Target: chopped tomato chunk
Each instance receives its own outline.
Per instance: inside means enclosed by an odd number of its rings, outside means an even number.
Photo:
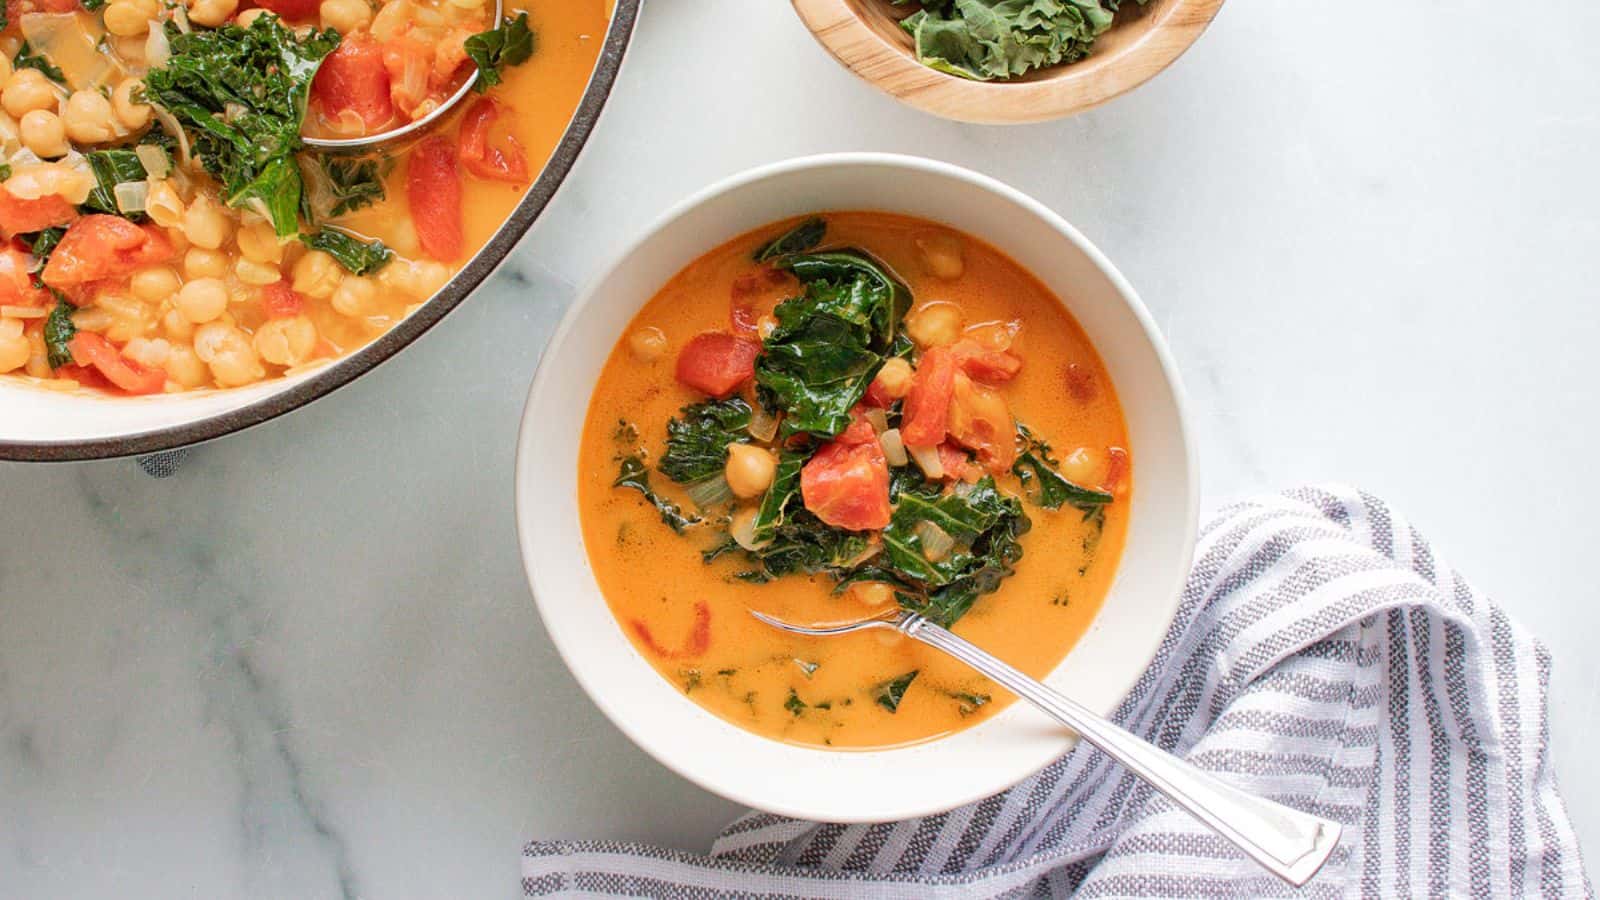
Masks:
[[[35,284],[30,270],[34,263],[31,255],[19,242],[11,241],[0,246],[0,304],[27,306],[44,306],[50,301],[50,293]]]
[[[455,146],[447,139],[436,135],[421,141],[412,152],[407,175],[408,206],[423,250],[435,258],[444,261],[454,260],[461,254],[464,242],[462,218],[462,187]]]
[[[311,18],[318,14],[320,7],[320,0],[255,0],[255,5],[274,13],[284,20],[297,20]]]
[[[1022,368],[1022,359],[1007,351],[985,349],[974,340],[966,339],[957,343],[952,347],[962,371],[974,379],[990,384],[998,384],[1010,381]]]
[[[1128,452],[1122,447],[1113,446],[1108,449],[1108,469],[1102,489],[1116,496],[1122,496],[1125,492],[1125,481],[1129,466]]]
[[[719,399],[728,397],[744,382],[754,376],[754,361],[760,352],[760,345],[752,341],[721,332],[706,332],[693,337],[679,354],[676,365],[676,377],[683,384]]]
[[[260,288],[260,302],[262,309],[268,318],[288,318],[299,314],[304,310],[305,298],[294,290],[286,281],[280,280]]]
[[[313,80],[311,94],[326,118],[337,122],[345,112],[356,114],[370,133],[376,131],[394,117],[394,106],[390,94],[390,73],[384,64],[384,50],[367,36],[357,34],[343,38],[337,48],[324,59]],[[286,18],[292,17],[285,13],[279,13]]]
[[[165,387],[166,373],[159,369],[149,369],[123,355],[108,341],[102,336],[91,332],[77,332],[67,344],[76,365],[94,368],[117,388],[129,394],[150,394],[159,392]]]
[[[849,444],[836,440],[823,446],[801,469],[801,493],[805,508],[829,525],[850,530],[872,530],[887,527],[891,518],[888,465],[879,443],[875,439],[863,443]]]
[[[127,275],[141,266],[170,258],[174,251],[172,243],[158,226],[135,224],[120,216],[93,214],[78,219],[71,224],[50,256],[41,276],[44,284],[61,289],[77,287],[99,280]]]
[[[655,639],[648,625],[640,619],[632,619],[629,623],[639,641],[656,656],[667,659],[699,657],[709,648],[711,613],[706,601],[697,601],[695,608],[696,617],[683,650],[672,650],[661,646]]]
[[[837,442],[849,445],[854,445],[877,441],[877,433],[871,424],[865,417],[866,406],[858,404],[851,412],[852,420],[851,424],[833,439]]]
[[[0,237],[8,238],[68,224],[78,217],[77,208],[59,195],[51,194],[34,199],[20,199],[0,185]]]
[[[1009,469],[1016,459],[1016,426],[1004,398],[996,391],[972,380],[962,373],[957,373],[954,378],[952,398],[948,408],[948,432],[953,441],[976,452],[980,463],[990,471],[998,474]]]
[[[892,405],[893,399],[887,393],[878,380],[874,379],[869,385],[863,396],[862,402],[867,406],[886,409]]]
[[[920,447],[933,447],[943,442],[946,433],[956,365],[955,355],[948,347],[932,347],[924,353],[915,373],[910,391],[905,400],[901,437],[907,446]]]
[[[1068,394],[1077,402],[1085,405],[1093,401],[1098,393],[1094,373],[1076,363],[1071,363],[1063,371],[1063,378]]]
[[[966,451],[946,441],[938,446],[938,453],[944,479],[974,482],[980,477],[980,469],[972,465],[969,455]]]
[[[529,180],[529,166],[523,149],[513,134],[500,134],[497,142],[490,132],[500,114],[500,105],[492,99],[485,97],[475,102],[464,117],[460,134],[460,158],[466,169],[477,177],[520,184]]]

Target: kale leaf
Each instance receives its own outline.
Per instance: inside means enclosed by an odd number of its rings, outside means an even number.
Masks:
[[[95,176],[97,184],[90,192],[83,205],[91,209],[108,214],[122,216],[138,221],[145,217],[142,213],[129,214],[122,211],[116,202],[115,189],[118,184],[145,181],[149,175],[134,150],[123,148],[90,151],[85,157]]]
[[[801,470],[811,450],[786,449],[780,452],[773,480],[759,507],[753,527],[753,540],[757,545],[774,539],[778,531],[787,521],[789,505],[798,494]]]
[[[528,25],[528,15],[524,10],[514,19],[506,15],[498,27],[473,35],[465,40],[464,50],[477,66],[480,75],[473,86],[481,94],[502,81],[502,71],[505,67],[519,65],[530,58],[535,48],[535,35]]]
[[[872,690],[873,697],[876,702],[892,713],[896,712],[909,686],[919,673],[919,670],[913,670],[905,674],[878,684]]]
[[[1022,553],[1019,538],[1032,526],[1019,501],[999,491],[990,475],[975,484],[942,494],[934,486],[901,490],[890,525],[882,533],[887,561],[883,568],[895,578],[875,577],[869,579],[894,583],[900,604],[948,627],[968,611],[978,598],[997,589],[1002,581],[1013,573]],[[954,539],[955,545],[938,561],[925,557],[916,525],[925,521],[934,523]]]
[[[13,59],[13,67],[15,71],[24,68],[34,68],[56,83],[64,85],[67,81],[64,73],[45,56],[34,52],[25,39],[19,47]]]
[[[912,36],[918,62],[948,74],[975,80],[1003,79],[1018,76],[1036,69],[1079,60],[1088,54],[1096,38],[1111,26],[1119,0],[922,0],[920,9],[899,23]]]
[[[803,295],[780,302],[775,311],[777,325],[765,341],[755,366],[756,380],[770,406],[786,412],[781,431],[784,437],[806,432],[826,440],[850,425],[850,410],[859,402],[888,352],[893,348],[900,323],[910,305],[911,295],[906,285],[864,251],[849,249],[833,252],[785,256],[777,263],[802,281]]]
[[[1033,502],[1044,508],[1054,510],[1067,503],[1087,513],[1113,502],[1114,497],[1109,493],[1081,486],[1064,478],[1057,470],[1059,463],[1051,454],[1051,446],[1019,422],[1017,429],[1020,451],[1012,469]]]
[[[73,357],[68,345],[77,332],[71,317],[74,307],[63,298],[57,294],[57,303],[47,318],[43,328],[43,336],[47,349],[47,361],[53,370],[73,362]]]
[[[868,550],[869,542],[866,535],[829,526],[802,508],[791,511],[782,524],[775,527],[773,540],[749,554],[759,563],[761,573],[770,579],[792,574],[843,573],[846,567]]]
[[[826,223],[821,217],[813,217],[805,220],[784,234],[764,244],[756,250],[752,257],[755,262],[765,262],[786,256],[812,250],[821,242],[826,232]]]
[[[386,194],[382,178],[381,160],[375,157],[353,158],[319,155],[315,161],[319,169],[318,180],[327,191],[327,209],[313,211],[322,217],[337,217],[362,208],[384,199]]]
[[[613,487],[625,487],[639,491],[659,512],[663,522],[681,535],[688,526],[699,524],[700,519],[685,515],[675,503],[661,497],[652,490],[649,483],[648,470],[640,457],[636,455],[630,455],[620,459],[619,474],[613,483]]]
[[[66,228],[58,227],[50,227],[23,238],[28,242],[31,254],[41,262],[47,261],[49,257],[65,233]]]
[[[359,276],[378,271],[390,262],[394,253],[379,240],[365,241],[339,229],[325,227],[314,233],[301,234],[298,239],[309,248],[327,253],[351,273]]]
[[[678,418],[671,419],[667,425],[668,436],[666,450],[657,466],[658,470],[680,484],[691,484],[712,478],[722,473],[728,457],[728,443],[749,441],[747,430],[753,411],[743,399],[733,397],[726,400],[702,402],[683,407]]]
[[[262,16],[245,28],[234,25],[171,35],[171,56],[166,66],[149,70],[145,77],[146,99],[167,109],[190,133],[192,144],[205,169],[222,182],[226,204],[253,210],[271,221],[280,237],[296,235],[303,190],[302,174],[293,156],[301,145],[300,133],[311,83],[321,60],[339,44],[336,30],[309,31],[303,36],[281,24],[276,16]]]

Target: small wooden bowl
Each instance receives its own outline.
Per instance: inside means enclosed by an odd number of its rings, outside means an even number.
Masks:
[[[905,103],[942,117],[974,123],[1005,124],[1036,122],[1064,117],[1097,106],[1147,81],[1168,66],[1198,38],[1220,9],[1223,0],[1152,0],[1142,7],[1132,0],[1125,0],[1113,26],[1096,40],[1090,56],[1078,62],[1039,70],[1009,81],[978,82],[939,72],[915,61],[912,39],[898,25],[895,10],[886,0],[791,0],[798,15],[822,45],[853,72]]]

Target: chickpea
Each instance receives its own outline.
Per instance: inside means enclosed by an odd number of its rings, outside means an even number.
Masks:
[[[960,308],[950,303],[937,302],[927,304],[912,313],[907,319],[905,325],[907,334],[922,347],[944,346],[955,342],[961,335],[964,325],[964,319]]]
[[[913,379],[913,372],[911,364],[901,357],[892,357],[885,361],[874,379],[880,390],[891,399],[901,399],[909,393]]]
[[[163,368],[171,351],[171,344],[166,340],[159,338],[152,339],[140,337],[134,337],[126,342],[121,351],[127,357],[144,366],[151,368]]]
[[[916,237],[915,243],[919,251],[924,269],[934,277],[944,280],[953,280],[960,277],[964,272],[963,246],[959,237],[947,234],[932,234]]]
[[[196,247],[189,250],[184,256],[184,274],[187,279],[206,278],[222,278],[228,270],[228,261],[226,255],[216,250]]]
[[[74,142],[88,144],[101,143],[111,140],[115,135],[112,102],[95,90],[79,90],[70,95],[63,110],[62,118],[67,136]]]
[[[193,388],[201,386],[208,380],[209,374],[207,366],[199,357],[192,347],[180,344],[171,346],[163,365],[170,379],[186,388]]]
[[[881,607],[894,600],[893,589],[887,584],[880,582],[858,582],[851,585],[847,592],[853,600],[864,605],[874,607]]]
[[[145,303],[120,292],[104,291],[97,295],[95,301],[96,307],[106,312],[111,317],[104,332],[107,338],[118,343],[124,343],[145,333],[150,323]]]
[[[250,28],[257,19],[265,15],[274,15],[270,11],[262,8],[251,8],[239,12],[235,17],[235,24],[242,28]]]
[[[31,67],[17,70],[10,75],[0,93],[0,105],[9,115],[19,120],[29,111],[52,109],[56,107],[59,99],[50,81],[39,71]]]
[[[292,267],[292,287],[296,292],[319,299],[330,299],[339,286],[343,276],[341,268],[335,259],[324,251],[312,250],[303,255]]]
[[[334,29],[341,34],[347,34],[368,26],[373,21],[373,11],[365,0],[324,0],[320,5],[320,15],[323,26]]]
[[[133,273],[130,279],[129,287],[134,296],[147,302],[157,302],[175,297],[181,286],[178,274],[168,267],[156,265],[140,268]]]
[[[234,268],[235,274],[239,281],[247,285],[260,286],[275,283],[282,280],[282,273],[276,264],[257,262],[240,257],[235,263]]]
[[[14,71],[12,61],[10,56],[0,52],[0,85],[3,85],[10,78]]]
[[[187,16],[191,22],[205,26],[215,28],[232,17],[239,5],[239,0],[189,0]]]
[[[150,21],[159,15],[159,5],[153,0],[112,0],[106,6],[103,12],[103,20],[107,31],[116,36],[135,36],[147,33]]]
[[[228,291],[223,281],[217,278],[205,277],[191,280],[182,286],[175,300],[175,308],[191,323],[198,324],[211,322],[221,316],[226,309],[229,301]]]
[[[141,78],[128,77],[119,82],[113,91],[110,104],[116,118],[126,129],[135,130],[143,128],[152,120],[152,108],[146,103],[142,102],[143,90]]]
[[[1059,471],[1062,477],[1077,484],[1091,486],[1097,483],[1101,465],[1100,455],[1095,449],[1087,447],[1078,447],[1063,458]]]
[[[21,140],[25,147],[41,158],[53,158],[64,156],[69,150],[64,123],[59,115],[46,109],[35,109],[24,114],[19,122]]]
[[[235,240],[240,251],[245,259],[259,263],[281,263],[283,259],[283,249],[271,224],[264,221],[256,221],[240,227],[235,235]]]
[[[194,350],[199,359],[207,364],[217,384],[223,387],[233,387],[251,383],[264,377],[265,371],[249,338],[240,328],[221,322],[209,322],[196,329],[194,337]]]
[[[275,365],[292,366],[305,362],[310,356],[316,345],[318,335],[314,323],[304,314],[288,317],[271,319],[261,325],[256,331],[253,338],[253,346],[262,359]]]
[[[330,301],[332,308],[342,315],[357,318],[369,315],[374,312],[378,292],[377,283],[370,278],[359,276],[350,276],[341,280]]]
[[[200,194],[189,206],[184,215],[182,222],[182,230],[187,239],[194,245],[205,249],[215,250],[221,247],[229,235],[230,222],[222,207],[206,195]]]
[[[382,269],[378,277],[382,284],[418,299],[425,299],[433,294],[449,280],[451,273],[448,266],[434,261],[414,261],[396,260]],[[396,5],[392,1],[385,9]]]
[[[661,330],[653,326],[647,326],[633,332],[629,337],[629,349],[634,358],[640,362],[651,363],[661,358],[667,350],[667,338]]]
[[[771,484],[775,474],[776,460],[770,452],[761,447],[742,443],[733,443],[728,446],[728,455],[724,475],[733,493],[740,498],[751,498],[763,494]]]
[[[163,332],[169,340],[178,341],[188,341],[192,340],[195,327],[177,308],[169,308],[161,316],[160,321]]]
[[[0,318],[0,373],[13,371],[27,364],[32,354],[30,342],[26,336],[20,319]]]

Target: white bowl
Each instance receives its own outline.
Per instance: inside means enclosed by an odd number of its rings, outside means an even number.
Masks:
[[[341,358],[313,370],[236,389],[196,391],[139,397],[119,397],[84,391],[58,392],[0,376],[0,460],[64,461],[146,454],[205,441],[270,420],[343,386],[403,349],[463,301],[506,257],[544,209],[572,167],[594,127],[617,76],[642,0],[616,0],[603,46],[583,94],[562,137],[533,184],[494,234],[433,297],[378,338]]]
[[[1002,791],[1071,748],[1076,738],[1022,702],[968,730],[914,746],[876,751],[834,751],[789,745],[745,731],[688,700],[642,658],[614,619],[589,566],[580,531],[577,499],[578,443],[591,393],[608,354],[631,318],[674,274],[703,253],[752,228],[808,212],[854,209],[889,211],[938,221],[994,244],[1039,278],[1066,303],[1102,355],[1122,403],[1135,461],[1135,487],[1126,546],[1112,590],[1088,632],[1046,681],[1101,713],[1109,712],[1144,672],[1174,614],[1193,550],[1199,486],[1175,368],[1151,318],[1127,282],[1091,244],[1053,211],[993,179],[944,163],[906,156],[853,153],[802,158],[757,168],[710,187],[668,212],[583,293],[567,314],[541,361],[525,410],[517,459],[516,508],[521,547],[532,590],[550,637],[581,685],[617,726],[657,760],[710,791],[765,811],[830,822],[887,821],[943,811]]]

